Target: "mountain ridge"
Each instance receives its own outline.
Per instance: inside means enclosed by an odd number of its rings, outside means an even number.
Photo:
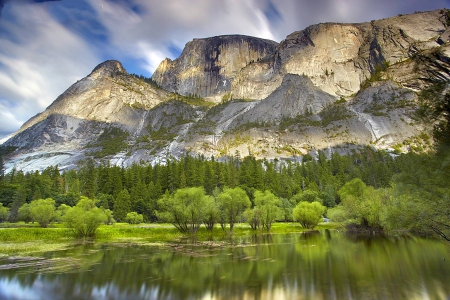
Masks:
[[[98,161],[128,166],[133,163],[158,163],[188,154],[221,157],[233,155],[237,152],[259,158],[276,158],[299,159],[306,154],[314,155],[319,150],[347,152],[364,145],[399,152],[414,149],[431,150],[430,125],[415,120],[414,113],[418,106],[417,92],[436,82],[448,83],[450,79],[449,15],[445,9],[356,24],[324,23],[316,24],[290,34],[280,43],[247,36],[231,35],[191,40],[177,59],[163,61],[151,78],[158,87],[127,73],[121,62],[109,60],[97,65],[89,75],[75,83],[56,99],[46,110],[27,121],[16,134],[2,145],[8,169],[39,170],[44,169],[43,157],[51,158],[63,168],[75,168],[77,161],[90,157]]]

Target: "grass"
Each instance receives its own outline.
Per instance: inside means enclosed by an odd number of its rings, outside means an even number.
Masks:
[[[63,224],[53,224],[51,228],[45,228],[35,227],[35,224],[26,224],[22,223],[14,224],[3,223],[0,229],[0,257],[7,256],[39,255],[45,252],[67,249],[80,242],[84,242],[84,240],[77,240],[70,229],[65,228]],[[95,242],[104,243],[165,243],[181,239],[187,237],[170,224],[144,224],[132,225],[124,223],[117,223],[113,225],[104,225],[100,226],[97,232]],[[231,234],[228,229],[223,230],[217,224],[212,231],[207,231],[203,225],[195,236],[195,240],[206,241],[214,239],[221,239],[232,236],[236,237],[257,234],[283,234],[308,231],[298,223],[274,223],[270,232],[263,230],[252,230],[247,223],[240,223],[235,225],[234,231]],[[321,223],[315,229],[317,230],[338,228],[335,223]],[[16,225],[19,227],[13,228],[10,227]]]
[[[58,250],[66,248],[74,241],[71,234],[71,231],[65,228],[47,228],[25,227],[21,227],[17,228],[4,228],[0,229],[0,256],[23,255],[39,252]]]

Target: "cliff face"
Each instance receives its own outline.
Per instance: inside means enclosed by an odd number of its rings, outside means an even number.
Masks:
[[[391,151],[427,150],[432,146],[430,124],[423,124],[414,117],[418,104],[417,92],[435,82],[450,83],[450,21],[445,12],[434,11],[357,24],[318,24],[293,33],[280,43],[244,36],[224,36],[193,40],[187,44],[179,58],[163,61],[153,75],[160,88],[128,74],[118,61],[107,61],[99,65],[86,77],[74,84],[51,104],[45,111],[26,122],[19,131],[2,146],[14,151],[5,157],[7,169],[41,170],[50,165],[59,165],[62,169],[75,167],[77,161],[90,157],[100,162],[129,166],[133,163],[159,163],[188,153],[216,157],[234,155],[237,150],[243,155],[253,155],[259,158],[284,158],[297,159],[307,153],[314,155],[319,150],[346,152],[364,145]],[[173,95],[173,92],[202,96],[203,99]]]
[[[276,51],[271,57],[247,66],[237,75],[232,88],[233,97],[260,100],[265,98],[280,86],[285,74],[292,74],[308,76],[317,87],[330,94],[338,97],[342,96],[347,97],[356,93],[360,88],[360,84],[384,62],[393,65],[400,62],[408,63],[412,56],[441,46],[444,40],[448,40],[446,15],[439,11],[432,11],[358,24],[338,24],[330,23],[314,25],[288,35],[286,39],[279,44]],[[403,78],[401,82],[403,86],[416,86],[420,75],[406,70],[403,74],[392,68],[392,72]],[[421,66],[427,70],[432,63]]]
[[[195,39],[187,44],[179,57],[173,61],[167,58],[162,62],[154,73],[152,77],[161,87],[169,91],[179,93],[183,95],[193,94],[205,97],[220,97],[225,93],[230,91],[233,81],[237,73],[243,68],[249,64],[255,62],[268,55],[273,53],[277,45],[276,42],[252,37],[235,35],[221,36],[203,39]]]

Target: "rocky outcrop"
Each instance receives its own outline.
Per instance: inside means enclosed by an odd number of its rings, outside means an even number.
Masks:
[[[247,122],[254,123],[278,123],[284,118],[294,118],[299,115],[308,114],[315,114],[320,112],[327,106],[335,101],[334,97],[314,86],[312,82],[308,77],[290,74],[284,75],[284,77],[281,85],[271,94],[267,98],[262,100],[258,104],[234,121],[233,127]]]
[[[44,120],[53,114],[70,116],[79,119],[121,124],[131,129],[137,125],[138,115],[135,114],[136,109],[149,109],[166,100],[168,94],[166,91],[156,88],[133,76],[128,74],[120,62],[109,60],[95,67],[91,74],[77,82],[70,87],[62,94],[43,112],[32,118],[23,125],[19,131],[20,132],[39,122]]]
[[[179,57],[173,61],[167,58],[159,65],[152,77],[161,87],[169,91],[178,93],[184,95],[192,94],[199,95],[203,97],[219,97],[230,90],[233,81],[237,73],[244,67],[261,59],[274,52],[277,45],[276,42],[247,36],[235,35],[228,35],[202,39],[196,39],[187,43],[183,51]]]

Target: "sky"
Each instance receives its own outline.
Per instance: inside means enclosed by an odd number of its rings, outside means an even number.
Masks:
[[[86,76],[100,63],[109,59],[119,60],[128,72],[150,76],[164,58],[174,59],[179,56],[185,44],[194,38],[202,38],[227,34],[240,34],[281,41],[291,33],[321,22],[364,22],[398,15],[444,8],[450,8],[450,0],[240,0],[29,0],[0,0],[0,138],[19,129],[25,121],[44,110],[61,94],[74,83]]]

